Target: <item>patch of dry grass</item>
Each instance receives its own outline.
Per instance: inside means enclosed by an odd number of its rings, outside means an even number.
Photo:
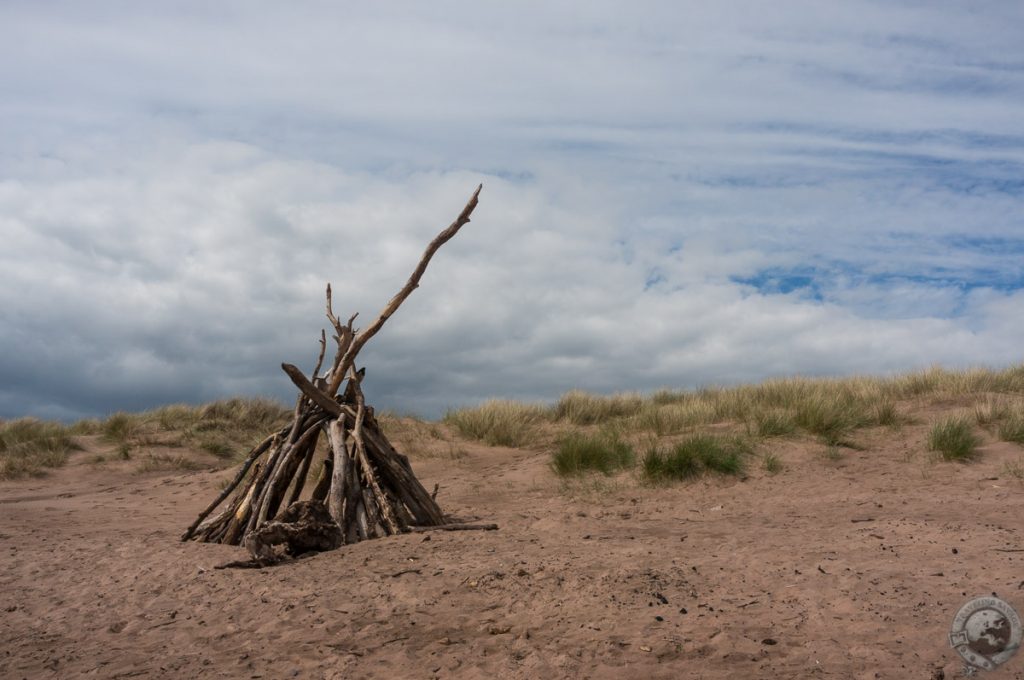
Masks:
[[[44,474],[45,470],[63,465],[69,451],[78,448],[74,442],[70,428],[59,423],[42,421],[34,418],[23,418],[9,421],[0,421],[0,479],[13,479]]]
[[[180,455],[173,456],[165,454],[151,454],[142,459],[137,468],[138,473],[162,471],[192,471],[201,469],[206,467],[193,459]]]
[[[574,425],[589,425],[607,422],[616,419],[636,415],[643,407],[645,400],[639,393],[623,393],[607,396],[591,394],[580,390],[574,390],[564,394],[555,405],[552,412],[552,418],[557,421],[566,421]]]
[[[170,446],[175,447],[190,446],[207,452],[225,461],[232,461],[244,454],[269,433],[282,426],[292,411],[278,402],[263,398],[231,398],[200,405],[173,404],[138,413],[117,412],[99,423],[99,431],[106,440],[131,447]]]
[[[548,410],[542,405],[528,404],[507,400],[490,400],[478,406],[448,411],[442,421],[457,430],[462,436],[484,442],[492,446],[520,447],[529,444],[535,436],[537,427],[548,418]]]
[[[0,480],[44,474],[45,469],[60,466],[65,462],[68,452],[77,448],[75,437],[99,434],[106,441],[116,445],[116,457],[125,460],[133,457],[133,451],[153,446],[194,446],[226,461],[246,452],[261,439],[286,421],[291,410],[276,402],[259,398],[232,398],[198,406],[176,404],[138,413],[117,412],[102,420],[94,419],[83,420],[70,425],[30,418],[0,422]],[[169,469],[185,469],[187,459],[179,456],[158,460],[156,464]]]

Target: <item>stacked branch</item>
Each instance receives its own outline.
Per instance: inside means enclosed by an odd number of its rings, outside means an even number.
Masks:
[[[298,502],[322,503],[340,532],[338,543],[349,543],[429,527],[442,527],[445,521],[441,508],[416,478],[407,458],[392,447],[364,398],[361,383],[365,371],[356,369],[356,356],[415,289],[435,252],[469,222],[482,186],[478,187],[456,220],[431,241],[405,286],[390,300],[373,323],[361,331],[354,328],[355,314],[344,323],[333,312],[330,284],[326,291],[326,314],[334,332],[335,354],[329,368],[320,375],[327,349],[326,333],[321,332],[319,357],[309,378],[290,363],[281,366],[300,392],[289,424],[270,434],[248,454],[234,478],[183,534],[182,539],[231,544],[249,544],[274,528],[275,520]],[[306,487],[314,460],[320,459],[312,489]],[[327,440],[327,453],[321,460],[316,452],[321,436]]]

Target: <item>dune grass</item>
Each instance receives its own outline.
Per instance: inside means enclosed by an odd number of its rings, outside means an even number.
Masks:
[[[528,404],[507,400],[490,400],[478,406],[448,411],[442,420],[465,437],[482,441],[492,446],[520,447],[526,445],[533,439],[537,426],[547,418],[547,410],[542,405]]]
[[[979,437],[975,434],[971,420],[967,416],[960,415],[944,418],[934,424],[929,432],[928,443],[929,450],[937,452],[945,461],[966,461],[975,457],[976,449],[980,442]]]
[[[551,414],[553,420],[565,421],[574,425],[588,425],[608,422],[614,419],[636,415],[644,406],[644,398],[638,393],[623,393],[606,396],[592,394],[579,390],[573,390],[563,395],[555,405]]]
[[[165,454],[152,454],[142,459],[136,470],[141,473],[149,472],[178,471],[193,471],[205,467],[193,459],[181,455],[173,456]]]
[[[95,435],[116,446],[115,459],[130,460],[137,449],[152,445],[171,446],[191,446],[205,451],[228,463],[246,452],[262,437],[285,422],[291,410],[276,402],[260,398],[232,398],[197,406],[176,404],[138,413],[117,412],[104,419],[86,419],[70,425],[30,418],[0,422],[0,479],[11,479],[44,474],[46,469],[63,465],[70,451],[80,448],[75,442],[75,437]],[[155,463],[163,469],[184,469],[188,464],[186,457],[178,456],[160,460]]]
[[[117,412],[99,423],[98,432],[108,441],[135,446],[139,445],[190,446],[204,450],[213,455],[226,460],[231,460],[245,453],[255,443],[286,422],[291,410],[278,402],[263,398],[230,398],[201,405],[173,404],[138,413]],[[170,438],[162,435],[173,434]]]
[[[1024,413],[1016,412],[1011,414],[1005,419],[999,423],[997,432],[999,439],[1017,444],[1024,445]]]
[[[752,448],[746,440],[738,436],[718,436],[700,433],[688,437],[676,443],[669,450],[663,450],[654,445],[647,450],[642,463],[642,474],[648,482],[663,483],[684,480],[696,477],[706,472],[738,476],[745,471],[747,459],[752,453]]]
[[[1000,370],[976,369],[959,371],[936,368],[888,377],[809,378],[799,377],[772,379],[756,384],[688,390],[660,390],[649,395],[627,392],[604,396],[573,389],[551,406],[493,399],[478,406],[449,410],[442,421],[462,437],[501,447],[553,446],[564,451],[569,470],[577,453],[583,461],[594,428],[617,432],[620,444],[651,439],[690,437],[710,428],[716,432],[745,431],[750,438],[813,436],[838,456],[840,447],[856,447],[857,430],[877,426],[898,427],[912,421],[908,414],[930,403],[973,408],[973,417],[935,424],[927,444],[948,460],[963,460],[973,455],[978,441],[971,424],[986,428],[1002,440],[1024,445],[1024,364]],[[116,413],[102,420],[84,420],[69,426],[29,419],[0,422],[0,479],[31,475],[62,464],[78,435],[99,435],[118,446],[124,457],[150,445],[194,447],[229,462],[248,451],[258,440],[286,421],[291,409],[268,399],[227,399],[200,406],[174,404],[140,413]],[[416,419],[412,426],[395,417],[387,429],[413,428],[415,436],[441,439],[437,425]],[[737,464],[743,456],[720,463],[692,454],[701,472]],[[653,467],[676,452],[673,443],[651,459]],[[683,452],[674,463],[684,478],[689,464]],[[570,428],[581,433],[557,439]],[[766,455],[764,469],[777,466]]]
[[[574,476],[589,472],[598,472],[608,475],[620,470],[632,468],[635,463],[635,454],[632,447],[621,439],[616,433],[606,431],[593,434],[572,432],[562,438],[552,458],[552,467],[558,476]]]
[[[52,468],[62,466],[69,452],[77,448],[69,427],[53,422],[42,421],[34,418],[23,418],[10,421],[0,421],[0,479],[12,479],[43,474],[47,468]]]
[[[977,423],[992,427],[1001,439],[1024,444],[1024,364],[1000,370],[980,369],[962,370],[930,369],[886,377],[857,376],[842,378],[788,377],[732,387],[709,387],[688,391],[663,389],[646,396],[631,392],[602,396],[573,389],[550,406],[494,400],[477,407],[449,411],[444,420],[464,437],[507,446],[537,445],[539,429],[555,435],[567,428],[612,427],[632,441],[685,436],[707,430],[743,431],[755,438],[811,436],[824,444],[827,458],[840,458],[844,448],[860,449],[856,439],[859,430],[875,427],[899,428],[915,421],[911,414],[932,403],[947,406],[951,402],[970,408],[973,400]]]

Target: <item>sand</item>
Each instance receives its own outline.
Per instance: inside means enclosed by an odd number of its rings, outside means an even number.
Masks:
[[[830,461],[813,440],[767,442],[760,450],[777,452],[786,468],[773,476],[754,465],[745,479],[712,477],[667,488],[647,488],[628,476],[563,487],[550,472],[546,453],[458,443],[464,457],[413,457],[413,465],[427,489],[439,482],[443,509],[459,517],[499,523],[499,531],[415,534],[370,541],[270,568],[216,571],[213,566],[246,556],[241,548],[178,541],[178,537],[231,471],[137,472],[137,461],[90,463],[103,444],[95,440],[46,478],[0,483],[0,678],[740,678],[954,678],[964,667],[946,639],[954,613],[969,597],[995,592],[1024,613],[1024,485],[1005,468],[1022,454],[1021,447],[987,439],[978,463],[932,462],[924,449],[925,425],[860,431],[855,439],[864,446]],[[985,677],[1024,678],[1024,654]]]

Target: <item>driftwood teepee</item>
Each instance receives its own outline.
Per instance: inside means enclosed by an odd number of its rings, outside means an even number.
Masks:
[[[332,310],[331,287],[326,288],[326,311],[337,347],[329,370],[320,375],[327,347],[326,334],[321,333],[319,358],[309,379],[292,364],[281,365],[300,392],[291,422],[270,435],[250,452],[233,479],[187,530],[181,538],[237,545],[244,542],[257,558],[262,551],[254,537],[270,536],[300,515],[327,518],[328,531],[321,528],[318,549],[330,549],[338,545],[427,527],[444,528],[445,518],[433,496],[417,480],[406,457],[395,450],[379,426],[371,406],[366,406],[361,386],[363,371],[355,369],[356,356],[419,284],[420,279],[435,252],[469,222],[483,185],[478,187],[456,220],[431,241],[408,281],[388,303],[374,322],[363,330],[354,329],[355,314],[343,324]],[[321,433],[326,435],[330,448],[320,464],[314,487],[305,502],[301,500]]]

